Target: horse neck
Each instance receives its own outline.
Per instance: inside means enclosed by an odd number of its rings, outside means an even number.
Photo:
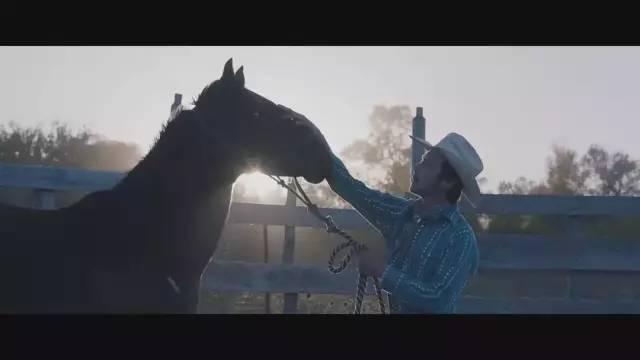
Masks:
[[[230,188],[239,175],[238,166],[234,158],[221,151],[216,151],[216,143],[209,139],[207,144],[198,141],[197,132],[190,128],[194,122],[187,118],[193,113],[183,111],[170,121],[151,150],[113,190],[126,196],[127,201],[138,201],[152,205],[163,204],[164,208],[172,206],[176,209],[185,209],[193,206],[192,202],[197,202],[220,189]]]

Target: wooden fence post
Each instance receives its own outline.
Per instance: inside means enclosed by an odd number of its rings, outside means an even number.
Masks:
[[[282,264],[290,264],[294,262],[295,244],[295,227],[287,225],[285,227],[284,242],[282,260]],[[292,314],[297,313],[298,293],[285,293],[284,297],[283,314]],[[296,208],[296,196],[290,191],[288,191],[285,206]],[[293,180],[290,180],[289,186],[294,186]]]
[[[176,108],[180,105],[181,105],[182,99],[182,94],[178,93],[175,93],[174,96],[174,101],[172,105],[171,104],[170,114],[172,114]]]
[[[417,107],[416,111],[416,115],[413,119],[412,124],[412,135],[417,138],[422,139],[426,139],[425,134],[426,121],[423,115],[423,107]],[[412,141],[411,163],[410,172],[410,177],[413,178],[413,170],[415,166],[420,160],[424,152],[424,148]]]
[[[268,225],[264,224],[266,225],[263,225],[263,239],[264,245],[263,243],[264,253],[264,261],[267,265],[269,262],[269,255],[268,232]],[[271,293],[266,291],[265,296],[265,313],[270,315],[271,311]]]
[[[580,246],[584,246],[584,242],[587,241],[586,236],[585,226],[588,220],[588,217],[570,214],[563,216],[563,222],[565,237],[565,244],[563,244],[567,250],[567,254],[572,258],[580,252]],[[570,275],[568,274],[566,278],[567,284],[567,296],[569,299],[573,298],[572,280]]]
[[[55,208],[55,192],[51,190],[41,189],[35,189],[36,199],[36,207],[40,209],[51,210]]]
[[[417,138],[425,139],[425,119],[423,115],[423,107],[416,107],[416,115],[412,121],[412,135]],[[411,151],[411,162],[409,172],[409,187],[411,183],[413,176],[414,168],[417,163],[421,158],[424,152],[424,148],[412,140]],[[408,188],[405,192],[405,197],[410,198],[414,198],[415,194],[410,193]]]

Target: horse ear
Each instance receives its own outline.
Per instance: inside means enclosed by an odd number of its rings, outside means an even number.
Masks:
[[[232,58],[230,58],[225,64],[221,80],[230,80],[234,78],[234,74],[233,67]]]
[[[241,87],[244,87],[245,81],[243,70],[243,66],[241,66],[236,73],[235,76],[236,83]]]

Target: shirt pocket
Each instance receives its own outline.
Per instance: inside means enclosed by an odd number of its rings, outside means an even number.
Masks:
[[[411,245],[416,228],[415,224],[408,221],[405,221],[397,230],[395,236],[395,240],[391,249],[390,249],[394,263],[395,264],[401,267],[404,261],[407,257],[409,249]]]
[[[435,241],[430,248],[424,249],[424,251],[416,261],[419,265],[417,270],[415,273],[424,288],[423,290],[430,292],[441,286],[444,281],[442,278],[447,271],[447,267],[450,266],[450,257],[453,245],[447,237],[442,237]]]

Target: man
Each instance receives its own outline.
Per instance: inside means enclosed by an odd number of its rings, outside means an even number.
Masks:
[[[327,180],[332,189],[353,207],[382,234],[386,242],[388,261],[377,261],[365,253],[360,260],[360,270],[367,275],[377,276],[382,275],[381,286],[388,293],[392,313],[455,313],[458,298],[469,279],[476,272],[478,265],[478,254],[476,238],[472,228],[459,212],[457,205],[462,193],[473,203],[477,203],[480,193],[475,177],[483,170],[483,164],[475,150],[463,136],[451,132],[435,146],[418,138],[410,137],[427,150],[414,170],[410,191],[418,196],[418,200],[409,200],[368,188],[365,184],[351,176],[340,159],[333,155],[333,169]]]

